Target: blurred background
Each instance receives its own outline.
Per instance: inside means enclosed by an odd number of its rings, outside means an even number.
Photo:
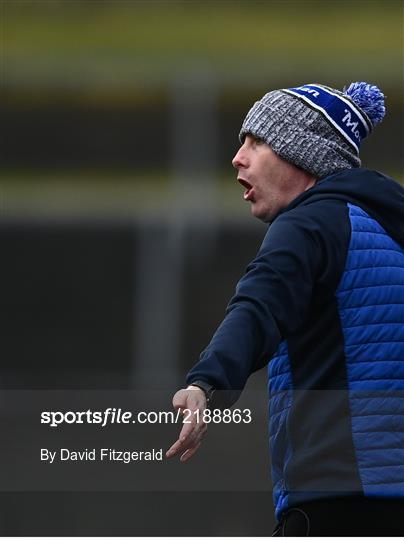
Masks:
[[[251,104],[269,90],[317,82],[341,89],[353,81],[375,82],[387,96],[387,117],[362,147],[362,166],[377,169],[403,182],[403,2],[383,0],[329,1],[125,1],[1,0],[1,99],[2,137],[0,167],[0,193],[2,264],[1,384],[3,389],[109,389],[158,390],[170,396],[179,387],[220,321],[239,277],[260,246],[267,227],[251,217],[230,162],[238,147],[238,131]],[[142,493],[53,494],[3,493],[3,534],[132,535],[269,535],[273,522],[269,477],[267,491],[207,493]],[[265,403],[257,405],[263,420],[257,423],[256,437],[242,442],[227,457],[236,472],[243,460],[257,460],[257,474],[267,475]],[[265,387],[265,372],[252,376],[248,388],[257,392]],[[198,508],[210,509],[201,522]],[[198,462],[217,459],[213,451]],[[178,469],[178,474],[192,474],[192,469]]]

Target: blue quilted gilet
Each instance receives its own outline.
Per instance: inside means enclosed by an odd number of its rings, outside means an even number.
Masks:
[[[383,229],[375,220],[358,207],[348,204],[352,231],[350,244],[344,273],[337,291],[338,302],[345,343],[345,349],[352,421],[352,431],[359,474],[365,495],[394,496],[404,492],[404,391],[404,324],[402,306],[404,302],[404,250]]]
[[[358,207],[348,203],[351,234],[345,267],[336,294],[344,344],[353,443],[355,452],[355,460],[364,496],[404,496],[404,389],[404,324],[403,315],[404,293],[404,250],[384,230],[379,223]],[[291,370],[286,341],[283,341],[268,366],[269,386],[270,445],[272,458],[272,476],[277,519],[289,507],[287,477],[288,467],[293,451],[288,433],[288,423],[293,397],[293,387]]]
[[[290,442],[287,436],[286,429],[289,411],[292,404],[293,397],[291,373],[286,341],[283,341],[279,346],[277,351],[268,366],[269,384],[268,383],[269,395],[269,430],[272,471],[273,497],[276,511],[276,515],[285,508],[288,508],[288,499],[287,488],[285,484],[284,473],[288,460],[291,455],[291,449]]]

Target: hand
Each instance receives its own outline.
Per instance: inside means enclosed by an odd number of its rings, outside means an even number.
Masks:
[[[205,435],[207,430],[207,426],[203,421],[203,412],[207,406],[206,396],[202,389],[198,387],[190,385],[185,389],[180,390],[173,396],[173,407],[177,410],[183,411],[187,409],[193,412],[197,410],[200,410],[199,421],[197,423],[197,418],[195,414],[191,414],[183,426],[178,439],[170,448],[166,453],[167,459],[181,453],[180,462],[187,462],[197,451],[201,445],[201,440]]]

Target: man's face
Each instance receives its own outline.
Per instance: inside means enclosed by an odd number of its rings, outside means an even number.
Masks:
[[[254,216],[265,222],[269,222],[295,198],[314,184],[315,180],[310,175],[281,158],[263,141],[251,135],[247,135],[242,145],[233,159],[232,163],[238,172],[237,180],[246,188],[243,198],[251,203],[251,211]]]

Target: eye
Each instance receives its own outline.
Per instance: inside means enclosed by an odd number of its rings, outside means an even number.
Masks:
[[[254,138],[254,144],[256,145],[260,145],[264,144],[264,141],[262,139],[255,137]]]

